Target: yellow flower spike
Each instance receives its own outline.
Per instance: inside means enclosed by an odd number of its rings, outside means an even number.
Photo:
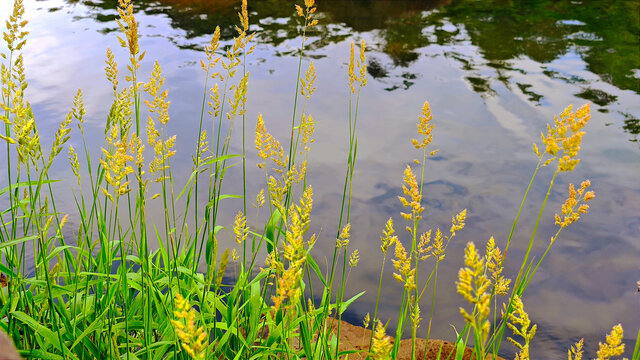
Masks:
[[[393,227],[393,222],[392,218],[389,218],[385,226],[385,230],[383,230],[383,235],[381,238],[381,250],[385,256],[390,245],[397,242],[397,236],[395,235],[395,231]]]
[[[560,117],[556,116],[554,122],[554,126],[548,125],[547,135],[541,134],[542,143],[545,145],[545,153],[552,156],[544,162],[543,166],[550,164],[553,160],[558,159],[558,171],[562,172],[569,171],[573,171],[578,164],[580,160],[575,158],[578,154],[584,132],[580,131],[586,124],[590,117],[590,104],[586,104],[574,113],[571,106],[567,107],[562,113]],[[534,150],[541,159],[543,154],[538,150],[537,145],[534,145]]]
[[[220,30],[219,26],[216,26],[214,33],[208,45],[205,45],[205,52],[207,60],[207,64],[201,59],[201,66],[203,71],[207,72],[216,65],[221,58],[220,56],[215,56],[216,52],[219,47],[220,34]],[[218,73],[210,73],[211,78],[214,78],[218,76]]]
[[[599,349],[597,353],[598,360],[607,360],[615,356],[623,355],[625,346],[622,342],[623,336],[623,327],[619,324],[614,326],[610,334],[606,336],[606,343],[599,343]]]
[[[69,154],[68,158],[70,163],[73,174],[75,175],[77,180],[78,186],[81,186],[81,176],[79,166],[79,162],[77,153],[76,153],[74,148],[70,144],[69,149]]]
[[[126,41],[118,35],[121,47],[129,49],[131,66],[129,67],[130,73],[126,78],[127,81],[134,81],[137,69],[140,67],[140,62],[144,57],[145,53],[139,54],[139,46],[138,42],[139,38],[138,31],[138,24],[134,17],[132,0],[119,0],[117,10],[119,14],[119,19],[116,19],[121,31],[125,34]]]
[[[308,9],[314,7],[315,4],[315,0],[305,0],[305,5]]]
[[[364,318],[363,321],[363,326],[366,330],[367,329],[370,323],[370,315],[371,314],[367,313]]]
[[[301,124],[302,130],[302,142],[304,146],[304,151],[310,151],[309,144],[315,141],[312,137],[315,130],[315,123],[311,115],[307,116],[303,116],[303,120]]]
[[[506,278],[502,274],[504,256],[500,250],[495,244],[495,240],[492,236],[487,243],[485,259],[487,269],[488,269],[491,274],[491,280],[496,294],[503,296],[507,294],[511,280]]]
[[[317,77],[313,61],[310,61],[309,66],[304,78],[302,77],[300,78],[301,84],[301,94],[308,99],[312,96],[316,89],[315,84]]]
[[[260,113],[256,124],[255,139],[255,146],[258,151],[258,156],[264,161],[257,166],[259,167],[264,167],[266,159],[271,156],[271,145],[270,136],[267,132],[267,130],[263,120],[262,114]]]
[[[354,67],[354,44],[352,41],[350,49],[350,60],[349,64],[348,73],[349,78],[348,83],[350,87],[352,93],[355,93],[355,88],[354,83],[356,80],[355,72]]]
[[[415,280],[415,269],[411,269],[412,260],[412,256],[408,256],[406,249],[404,247],[400,241],[396,241],[395,248],[395,257],[392,261],[393,265],[397,272],[393,272],[393,277],[399,282],[404,284],[404,286],[408,291],[416,288]]]
[[[432,254],[432,255],[440,261],[444,258],[444,249],[445,251],[444,239],[441,231],[439,228],[436,230],[436,234],[433,240],[432,247],[433,247]]]
[[[392,348],[389,337],[386,336],[385,328],[380,321],[378,321],[376,327],[374,334],[373,341],[371,346],[370,355],[373,360],[385,360],[390,359],[390,356]]]
[[[249,23],[247,5],[247,0],[242,0],[241,11],[242,12],[238,13],[240,21],[242,25],[245,32],[248,31],[249,27]]]
[[[337,241],[337,247],[340,248],[344,247],[345,248],[348,246],[350,237],[350,230],[351,226],[348,222],[343,228],[340,233],[339,237]]]
[[[464,228],[466,218],[467,210],[465,209],[458,214],[454,217],[452,219],[452,225],[450,229],[450,234],[451,237],[455,236],[456,232]]]
[[[465,249],[465,266],[458,271],[457,292],[474,307],[473,313],[468,313],[464,308],[460,308],[460,313],[471,326],[476,334],[481,336],[482,341],[481,348],[484,348],[484,343],[488,338],[490,327],[489,321],[487,319],[489,315],[491,295],[488,290],[491,282],[486,275],[485,259],[487,255],[483,258],[479,255],[473,242],[469,242]],[[489,243],[489,249],[493,252],[493,246]]]
[[[584,339],[582,339],[574,345],[572,346],[570,350],[568,350],[568,360],[582,360],[583,356],[583,349]]]
[[[253,207],[260,208],[264,205],[265,202],[264,189],[260,189],[260,190],[256,196],[256,203]]]
[[[423,105],[422,112],[417,125],[418,131],[419,134],[423,135],[423,139],[421,141],[414,139],[411,140],[414,147],[417,149],[425,148],[427,146],[432,142],[432,132],[434,125],[430,123],[433,118],[430,109],[430,104],[426,101]],[[430,155],[434,155],[433,151]]]
[[[539,157],[543,156],[542,155],[536,143],[533,143],[533,150],[535,154]]]
[[[366,86],[367,82],[366,74],[367,66],[365,56],[365,52],[366,48],[364,39],[362,39],[361,43],[360,54],[360,58],[358,62],[358,66],[360,75],[358,79],[359,84],[360,88]]]
[[[358,249],[355,249],[351,254],[349,258],[349,266],[350,268],[354,268],[358,265],[360,258]]]
[[[514,295],[513,310],[508,316],[507,326],[513,331],[514,335],[522,337],[524,340],[524,344],[522,344],[510,337],[506,339],[520,350],[516,355],[517,360],[529,360],[529,350],[530,342],[535,335],[537,329],[537,325],[532,325],[528,315],[524,310],[524,307],[520,296]],[[503,307],[506,308],[506,303]]]
[[[196,311],[191,308],[187,299],[186,300],[179,292],[174,299],[175,310],[174,315],[177,319],[175,320],[171,319],[170,321],[174,328],[182,347],[189,356],[195,359],[204,360],[204,355],[207,344],[206,343],[206,333],[203,327],[197,327],[195,322],[196,316]]]
[[[419,304],[415,302],[415,298],[412,296],[410,300],[410,303],[415,303],[415,308],[414,309],[411,313],[411,322],[412,326],[415,329],[419,328],[422,318],[420,317],[421,313],[420,309]]]
[[[401,213],[401,216],[408,221],[418,220],[422,217],[420,215],[424,209],[421,205],[421,201],[422,197],[418,185],[416,178],[410,166],[407,165],[404,172],[403,181],[403,192],[406,197],[398,197],[403,206],[411,209],[411,214],[405,213]]]
[[[561,229],[568,226],[580,219],[580,214],[584,214],[588,212],[589,206],[587,203],[595,197],[595,193],[591,191],[584,192],[591,184],[589,180],[586,180],[581,183],[580,189],[576,191],[574,185],[570,183],[569,190],[569,196],[562,206],[561,211],[562,216],[558,214],[555,214],[555,224],[560,226]]]
[[[245,241],[247,237],[249,232],[249,228],[247,226],[247,220],[245,215],[240,210],[236,215],[233,230],[235,238],[236,243],[241,244]]]
[[[308,186],[303,193],[300,202],[300,214],[303,230],[305,233],[310,222],[310,214],[312,209],[313,203],[313,188],[310,186]]]
[[[420,235],[420,239],[417,247],[420,260],[424,261],[425,260],[429,258],[432,254],[431,252],[433,248],[430,244],[432,231],[428,229],[428,231]]]

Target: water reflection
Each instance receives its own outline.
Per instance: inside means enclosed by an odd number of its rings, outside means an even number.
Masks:
[[[374,78],[389,83],[387,90],[409,89],[418,77],[410,67],[421,55],[420,49],[433,45],[447,46],[443,55],[459,61],[461,69],[468,73],[465,78],[472,90],[484,96],[497,96],[493,83],[498,82],[517,88],[534,104],[544,104],[544,96],[530,84],[511,80],[515,73],[527,73],[526,69],[518,68],[518,60],[525,58],[542,64],[544,74],[551,79],[586,85],[575,95],[601,106],[599,110],[606,112],[609,105],[617,101],[617,97],[606,90],[588,87],[589,81],[578,75],[555,70],[548,65],[572,52],[584,61],[587,69],[605,83],[640,94],[640,39],[637,35],[640,30],[640,4],[636,1],[522,1],[428,0],[357,0],[345,1],[330,0],[318,2],[322,22],[310,35],[312,39],[309,56],[323,57],[317,52],[326,46],[340,42],[353,34],[375,32],[375,42],[369,47],[389,58],[372,57],[369,64],[369,73]],[[169,17],[172,28],[184,30],[184,38],[175,44],[181,48],[199,49],[203,42],[198,38],[211,34],[217,24],[222,28],[222,39],[230,39],[234,34],[238,0],[141,0],[135,2],[136,11]],[[298,36],[299,21],[293,14],[291,2],[283,0],[262,0],[249,3],[249,10],[260,42],[277,46]],[[116,17],[117,0],[65,0],[71,4],[81,3],[94,9],[89,15],[99,22],[112,23]],[[454,46],[468,43],[476,47],[479,53],[465,54],[457,51]],[[624,130],[634,135],[634,121],[624,124]],[[293,55],[296,49],[277,51],[276,56]],[[111,24],[102,30],[108,32],[117,29]]]

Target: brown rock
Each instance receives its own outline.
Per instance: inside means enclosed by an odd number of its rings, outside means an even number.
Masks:
[[[22,359],[15,348],[13,343],[9,337],[2,331],[0,331],[0,360],[20,360]]]
[[[349,355],[349,359],[365,360],[371,334],[371,330],[361,327],[352,325],[342,320],[340,331],[340,351],[353,350],[357,350],[362,352]],[[455,359],[455,343],[440,340],[430,339],[425,353],[426,340],[420,338],[416,340],[416,360],[436,360],[439,352],[441,360],[448,359],[452,360]],[[405,339],[400,342],[398,355],[395,360],[411,360],[411,339]],[[472,348],[466,348],[464,353],[463,360],[473,360],[476,358]],[[337,319],[331,319],[332,325],[336,332],[337,328]],[[490,354],[486,359],[490,360],[494,358]],[[498,356],[497,360],[504,360]],[[390,343],[394,343],[393,338]]]

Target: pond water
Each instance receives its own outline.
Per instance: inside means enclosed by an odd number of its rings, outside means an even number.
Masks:
[[[524,296],[525,307],[539,328],[532,347],[532,359],[564,358],[570,345],[584,336],[590,355],[614,324],[623,323],[629,343],[640,326],[640,295],[636,293],[636,281],[640,279],[640,13],[639,1],[593,1],[351,0],[337,1],[317,0],[320,24],[310,35],[310,45],[303,63],[313,60],[318,74],[317,91],[306,108],[317,123],[316,141],[311,150],[309,174],[315,195],[312,231],[319,233],[318,257],[331,256],[347,151],[348,62],[350,42],[366,39],[369,82],[361,94],[358,128],[358,153],[352,205],[352,247],[360,250],[362,262],[349,276],[348,296],[365,289],[368,293],[349,309],[348,320],[358,323],[366,312],[372,312],[380,265],[379,238],[387,217],[393,216],[401,230],[397,196],[401,194],[402,170],[418,155],[410,144],[421,105],[428,99],[434,116],[434,147],[441,151],[428,165],[425,184],[425,224],[447,228],[453,214],[468,208],[467,227],[454,239],[439,274],[433,337],[452,339],[464,323],[457,309],[464,304],[454,289],[466,242],[473,241],[483,247],[490,235],[503,247],[516,211],[537,160],[530,147],[551,120],[569,104],[591,102],[592,118],[586,128],[577,171],[558,178],[534,248],[538,256],[556,230],[552,218],[566,197],[568,184],[590,179],[596,194],[590,213],[564,231]],[[116,0],[25,0],[30,36],[25,51],[29,97],[42,133],[53,132],[70,108],[77,88],[83,88],[90,124],[94,127],[90,139],[101,145],[104,123],[111,100],[111,89],[103,74],[106,46],[115,50],[121,64],[126,62],[126,52],[117,45]],[[199,61],[216,25],[220,25],[225,42],[233,36],[239,3],[235,0],[135,0],[135,7],[141,35],[140,47],[148,52],[140,73],[148,76],[155,58],[162,64],[171,101],[169,129],[177,135],[176,173],[189,173],[201,106],[203,77]],[[263,113],[269,130],[284,140],[290,123],[297,65],[297,50],[301,42],[291,0],[257,0],[249,3],[251,30],[256,32],[257,49],[248,59],[247,70],[251,72],[247,117],[252,130],[258,113]],[[515,275],[551,173],[545,168],[535,183],[516,234],[506,272]],[[385,279],[381,318],[393,318],[400,300],[399,288],[388,273]],[[255,167],[255,153],[250,151],[249,194],[255,194],[263,185],[263,173]],[[221,222],[229,224],[241,203],[229,200]],[[67,179],[72,176],[63,158],[55,167],[53,177]],[[73,213],[73,196],[62,197],[60,207]],[[242,193],[237,181],[230,180],[223,193]],[[10,12],[10,0],[0,1],[0,14],[4,20]],[[231,152],[240,152],[238,135]],[[513,357],[513,348],[505,347],[505,356]],[[426,318],[429,301],[422,306]]]

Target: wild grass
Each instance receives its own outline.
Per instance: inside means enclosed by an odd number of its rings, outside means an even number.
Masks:
[[[265,191],[249,195],[246,180],[247,119],[245,113],[250,75],[245,65],[255,46],[250,28],[246,0],[242,3],[236,37],[230,47],[220,48],[220,28],[216,28],[201,62],[204,88],[192,171],[185,183],[171,171],[177,138],[168,131],[170,101],[158,61],[147,78],[138,72],[146,54],[138,44],[138,27],[131,0],[119,0],[120,44],[129,54],[123,75],[112,50],[107,48],[105,74],[113,89],[112,105],[106,119],[101,155],[94,160],[85,137],[83,93],[79,89],[48,150],[43,148],[36,120],[25,95],[27,85],[22,50],[28,37],[22,0],[15,0],[13,12],[7,21],[2,58],[2,119],[4,127],[6,185],[0,193],[8,207],[1,212],[0,245],[3,285],[0,294],[0,325],[25,358],[52,359],[338,359],[357,356],[372,359],[396,359],[401,338],[411,337],[411,359],[417,359],[417,328],[424,325],[431,334],[439,267],[451,241],[465,226],[466,210],[453,214],[450,229],[425,229],[422,220],[426,159],[439,151],[430,148],[434,128],[429,102],[423,105],[412,144],[423,157],[404,170],[399,225],[392,217],[382,226],[380,279],[373,314],[365,317],[365,326],[372,329],[368,350],[340,350],[340,322],[334,330],[327,320],[340,318],[357,297],[345,299],[349,271],[359,263],[359,250],[350,248],[350,216],[358,147],[357,124],[361,90],[367,83],[365,44],[351,45],[348,75],[348,148],[342,197],[337,221],[334,254],[326,270],[317,263],[313,252],[316,236],[308,234],[313,200],[312,179],[307,177],[307,162],[314,138],[314,121],[306,106],[314,94],[317,75],[312,61],[305,59],[306,32],[317,24],[315,0],[294,6],[302,33],[289,139],[279,140],[270,134],[262,114],[257,119],[253,138],[264,174]],[[535,329],[522,304],[528,285],[562,231],[585,214],[594,195],[588,180],[569,188],[568,197],[556,216],[557,233],[551,238],[544,253],[534,256],[532,245],[556,177],[575,169],[584,127],[590,116],[588,104],[574,111],[569,106],[550,125],[534,150],[538,162],[502,252],[493,238],[488,240],[483,255],[473,242],[466,245],[463,269],[458,273],[457,291],[470,305],[459,310],[467,323],[456,339],[457,354],[441,354],[461,360],[464,346],[471,345],[478,359],[499,354],[504,337],[519,349],[516,359],[528,359]],[[542,167],[555,167],[518,273],[510,280],[503,270],[519,217],[534,179]],[[53,161],[65,151],[79,188],[73,193],[77,212],[70,215],[59,213],[50,171]],[[387,257],[392,257],[393,277],[404,286],[394,334],[386,336],[387,322],[378,312]],[[227,170],[234,165],[242,165],[243,204],[232,225],[219,223],[221,201],[232,196],[223,192]],[[616,325],[596,355],[601,360],[623,354],[622,326]],[[218,248],[219,230],[230,228],[240,251]],[[248,227],[249,202],[255,203],[255,212],[267,212],[267,221],[259,227]],[[235,154],[230,151],[236,121],[241,121],[242,153]],[[233,285],[222,284],[231,262],[240,264]],[[74,125],[83,145],[79,150],[67,145]],[[569,350],[568,359],[582,359],[582,340]],[[400,242],[394,226],[404,227],[410,236],[409,244]],[[148,204],[162,208],[162,218],[149,218]],[[63,232],[70,216],[78,221],[78,227]],[[426,312],[420,308],[423,298],[432,300]],[[632,359],[640,358],[637,344]],[[35,264],[26,260],[32,251]]]

